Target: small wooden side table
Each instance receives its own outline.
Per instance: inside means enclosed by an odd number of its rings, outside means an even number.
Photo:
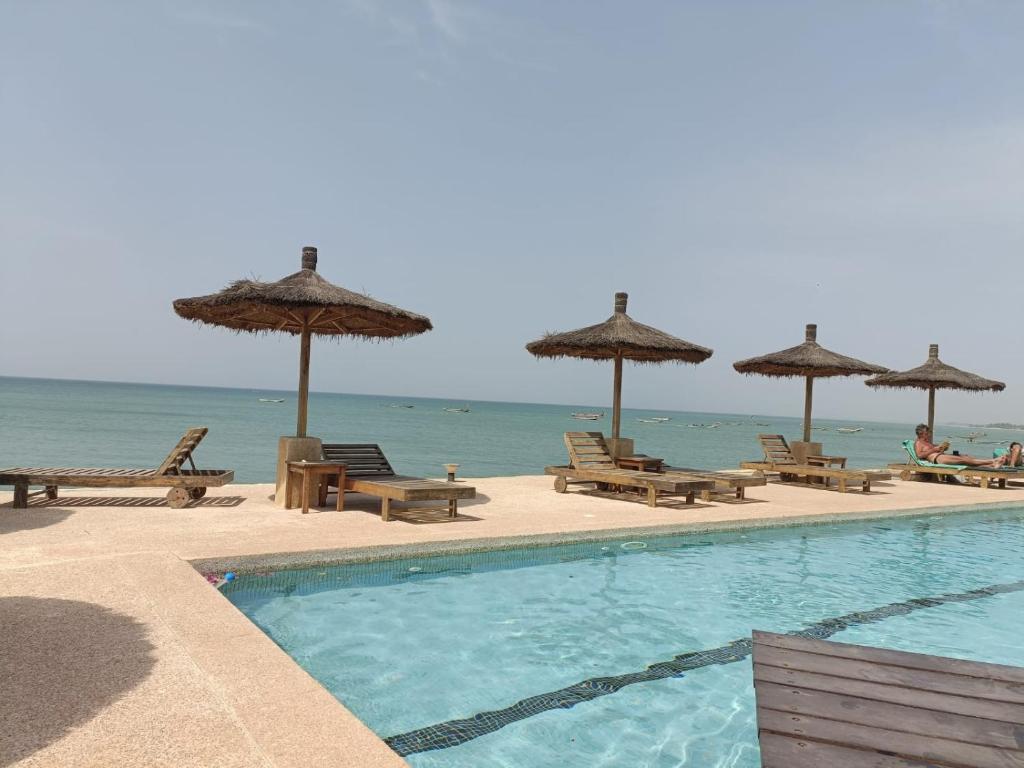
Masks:
[[[294,496],[294,484],[297,477],[301,477],[302,513],[306,515],[309,511],[309,500],[314,480],[317,484],[318,500],[326,499],[327,483],[328,476],[337,474],[338,481],[337,511],[343,511],[344,499],[344,487],[347,464],[331,461],[287,461],[288,475],[286,487],[286,509],[294,508],[293,500]]]
[[[664,461],[663,459],[642,455],[619,457],[615,459],[616,464],[619,468],[632,470],[643,471],[661,472]]]
[[[846,468],[847,457],[818,455],[810,455],[805,458],[808,465],[826,468],[834,467],[842,469]],[[830,487],[830,478],[824,477],[819,479],[826,488]],[[808,482],[812,479],[808,477]]]

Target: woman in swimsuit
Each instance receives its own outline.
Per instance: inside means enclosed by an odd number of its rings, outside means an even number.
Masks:
[[[1006,463],[1008,457],[1004,456],[993,459],[982,459],[966,455],[954,455],[947,452],[950,445],[948,441],[938,444],[931,443],[932,435],[927,425],[919,424],[916,428],[917,439],[914,446],[916,455],[921,459],[935,464],[956,465],[961,465],[996,468],[1001,467]]]

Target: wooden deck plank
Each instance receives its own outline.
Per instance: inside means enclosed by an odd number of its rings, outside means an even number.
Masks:
[[[759,645],[847,659],[876,661],[895,666],[975,676],[988,679],[997,679],[1013,682],[1024,683],[1024,668],[955,658],[930,655],[830,641],[825,644],[821,641],[794,635],[786,635],[754,631],[753,638]]]
[[[760,707],[778,712],[829,719],[869,727],[879,728],[926,736],[941,734],[946,739],[1010,749],[1019,749],[1021,729],[1019,723],[955,714],[945,710],[925,709],[916,704],[895,704],[849,695],[842,687],[836,692],[814,690],[788,685],[761,682],[758,686],[758,701]]]
[[[804,715],[793,715],[768,709],[758,709],[758,724],[760,730],[804,741],[810,740],[842,745],[853,748],[898,756],[905,759],[923,761],[926,765],[945,766],[960,766],[972,768],[1018,768],[1024,764],[1024,754],[1017,750],[1009,750],[933,736],[906,733],[901,731],[869,727],[846,722]]]
[[[959,768],[1024,768],[1024,669],[1006,666],[755,631],[753,635],[753,663],[759,733],[764,767],[807,768],[814,766],[947,766]]]
[[[762,768],[940,768],[940,764],[930,761],[909,760],[893,755],[886,755],[871,751],[867,751],[763,732],[760,737]]]
[[[772,683],[813,691],[841,691],[852,696],[873,699],[880,702],[899,704],[981,718],[999,720],[1024,724],[1024,705],[945,693],[936,692],[857,680],[829,675],[761,665],[756,665],[754,674],[755,684]]]
[[[856,660],[763,646],[755,663],[866,681],[992,700],[1024,704],[1024,686],[1011,682],[891,665],[872,661],[868,659]]]

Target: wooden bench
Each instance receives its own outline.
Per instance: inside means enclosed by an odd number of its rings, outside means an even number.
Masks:
[[[753,668],[761,758],[764,768],[985,768],[1024,766],[1024,668],[985,663],[753,631]]]
[[[173,508],[183,508],[190,500],[198,500],[205,495],[207,487],[218,487],[233,481],[233,470],[198,470],[195,465],[192,453],[209,430],[204,427],[189,429],[157,469],[73,468],[36,467],[0,469],[0,485],[14,485],[14,508],[26,508],[29,496],[45,493],[48,499],[57,499],[59,486],[108,488],[171,487],[167,494],[167,504]],[[29,494],[29,486],[43,486],[44,490]],[[191,465],[191,470],[181,469],[186,460]]]
[[[338,488],[338,476],[328,476],[326,485],[337,488],[339,494],[346,492],[357,492],[381,498],[381,516],[383,521],[389,521],[392,502],[447,501],[449,517],[456,518],[458,500],[474,498],[476,494],[474,487],[455,483],[398,475],[377,444],[322,444],[323,460],[345,463],[347,468],[342,488]],[[434,506],[425,509],[438,509]]]
[[[850,484],[860,485],[863,492],[870,492],[872,482],[888,480],[892,477],[890,472],[879,470],[837,468],[823,465],[837,461],[837,457],[829,457],[807,456],[808,463],[802,464],[797,462],[783,436],[779,435],[759,434],[758,439],[764,451],[764,459],[760,461],[747,461],[739,463],[741,468],[765,472],[777,472],[784,481],[803,477],[808,483],[813,479],[836,480],[838,492],[846,493]]]

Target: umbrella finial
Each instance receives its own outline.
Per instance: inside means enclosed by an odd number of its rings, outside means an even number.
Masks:
[[[928,360],[937,360],[938,358],[939,344],[930,344],[929,349],[929,353]]]
[[[812,342],[816,342],[817,324],[807,324],[805,331],[805,337],[806,341]]]
[[[617,292],[615,295],[614,309],[615,313],[626,314],[628,295],[626,292]]]
[[[302,269],[316,271],[317,261],[317,248],[312,246],[307,246],[302,248]]]

